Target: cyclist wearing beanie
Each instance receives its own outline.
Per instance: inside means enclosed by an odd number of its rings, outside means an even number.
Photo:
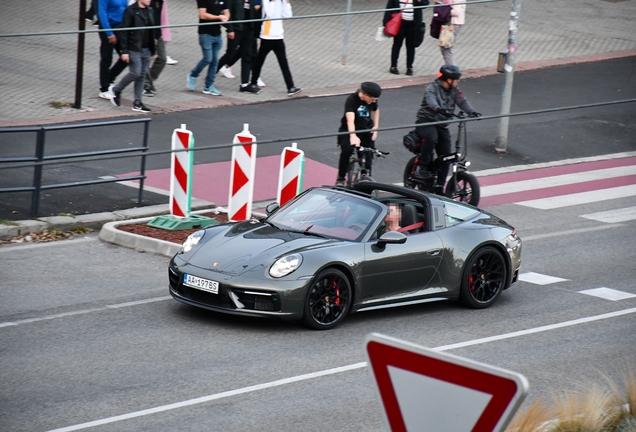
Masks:
[[[348,169],[350,158],[353,152],[354,147],[359,147],[361,146],[375,148],[375,142],[377,135],[377,131],[371,132],[355,132],[370,129],[377,129],[379,126],[379,121],[380,113],[377,101],[381,94],[382,90],[378,84],[373,82],[363,82],[358,90],[354,93],[349,95],[345,102],[344,114],[341,120],[339,132],[351,132],[348,134],[337,135],[337,144],[341,147],[336,185],[341,186],[345,184],[345,176]],[[367,168],[370,172],[372,157],[367,158]]]

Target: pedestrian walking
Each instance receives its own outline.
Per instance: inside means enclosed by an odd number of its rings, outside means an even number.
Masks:
[[[444,64],[457,65],[454,58],[454,53],[453,49],[456,43],[461,28],[465,23],[465,16],[466,4],[454,4],[457,3],[464,3],[465,0],[444,0],[443,3],[451,5],[451,15],[450,24],[453,28],[453,34],[454,34],[452,46],[446,48],[440,46],[440,50],[444,59]],[[437,4],[440,1],[436,1]]]
[[[429,4],[429,0],[388,0],[386,8],[391,9],[400,8],[401,12],[401,25],[398,33],[393,39],[393,43],[391,53],[391,64],[389,72],[393,74],[399,74],[398,65],[399,55],[404,42],[406,46],[406,75],[413,76],[413,64],[415,57],[416,47],[422,21],[422,8],[414,8],[414,6],[424,6]],[[386,25],[396,11],[392,11],[386,10],[383,20],[383,25]]]
[[[338,135],[337,142],[340,147],[341,151],[339,159],[338,174],[336,181],[336,186],[344,186],[345,182],[345,176],[348,170],[350,158],[355,148],[361,146],[375,148],[375,141],[377,137],[377,131],[369,132],[356,132],[363,130],[379,128],[380,111],[377,101],[381,94],[382,90],[378,84],[373,82],[363,82],[358,90],[347,97],[344,107],[344,114],[341,121],[339,132],[349,132],[349,134]],[[372,157],[368,157],[366,168],[370,171],[372,161]]]
[[[100,53],[99,76],[100,88],[99,97],[105,99],[110,99],[109,91],[109,87],[119,75],[129,64],[121,59],[121,50],[119,37],[115,29],[121,26],[124,14],[128,4],[128,0],[100,0],[97,5],[98,11],[99,28],[106,31],[99,32],[100,42]],[[113,49],[119,57],[113,66]]]
[[[205,80],[204,94],[219,96],[223,94],[214,87],[215,76],[217,71],[218,59],[218,54],[222,46],[222,42],[221,29],[219,25],[199,25],[198,29],[199,39],[203,57],[191,72],[187,75],[187,85],[188,89],[195,90],[196,84],[196,80],[206,66],[208,67],[208,71]],[[227,0],[197,0],[197,4],[199,16],[199,23],[203,24],[215,22],[220,22],[224,23],[228,21],[230,16],[228,7]]]
[[[284,40],[284,31],[282,18],[292,18],[292,7],[289,0],[264,0],[262,6],[262,17],[264,20],[262,23],[259,37],[260,41],[256,62],[252,70],[251,85],[257,87],[262,67],[269,52],[273,51],[276,56],[286,84],[288,96],[292,96],[303,90],[295,86],[293,80],[289,67],[286,55]]]
[[[227,37],[228,39],[226,52],[219,61],[219,70],[226,77],[232,79],[236,77],[232,74],[231,66],[240,59],[241,61],[241,84],[239,87],[239,92],[247,92],[256,94],[260,92],[260,87],[250,85],[250,74],[252,67],[252,59],[254,56],[254,47],[255,39],[253,27],[251,23],[235,23],[234,21],[250,20],[256,18],[258,13],[253,0],[232,0],[232,4],[230,8],[230,19],[226,26]]]
[[[129,63],[129,72],[115,85],[109,86],[109,94],[112,104],[118,107],[121,105],[121,93],[130,83],[134,83],[134,101],[132,111],[147,113],[151,111],[142,102],[142,97],[144,81],[151,59],[155,55],[155,44],[154,31],[144,27],[154,26],[154,14],[153,9],[150,5],[152,0],[138,0],[126,8],[123,18],[123,27],[133,29],[120,32],[121,56],[122,61]]]
[[[153,97],[157,91],[154,84],[163,70],[167,62],[166,45],[171,39],[170,28],[162,27],[154,30],[156,42],[156,57],[151,66],[146,74],[144,84],[144,96]],[[151,6],[154,12],[154,22],[158,23],[162,26],[169,26],[168,11],[168,5],[166,0],[152,0]]]

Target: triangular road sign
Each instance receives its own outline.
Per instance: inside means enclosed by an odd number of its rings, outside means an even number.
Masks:
[[[503,431],[528,392],[528,382],[522,375],[509,371],[449,354],[439,352],[397,339],[373,333],[366,338],[366,354],[377,386],[387,422],[392,431],[481,432]]]

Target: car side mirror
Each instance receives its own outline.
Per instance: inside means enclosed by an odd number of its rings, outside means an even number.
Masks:
[[[383,247],[387,244],[404,244],[407,239],[406,235],[397,231],[388,231],[381,236],[378,240],[377,245],[379,247]]]
[[[281,207],[279,205],[277,202],[273,202],[266,206],[265,211],[266,211],[266,215],[269,216]]]

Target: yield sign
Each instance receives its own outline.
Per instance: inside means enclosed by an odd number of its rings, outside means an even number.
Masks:
[[[503,431],[528,392],[528,383],[524,376],[513,372],[445,353],[439,352],[397,339],[373,333],[366,339],[366,353],[384,409],[385,418],[392,431],[433,431],[480,432]]]

